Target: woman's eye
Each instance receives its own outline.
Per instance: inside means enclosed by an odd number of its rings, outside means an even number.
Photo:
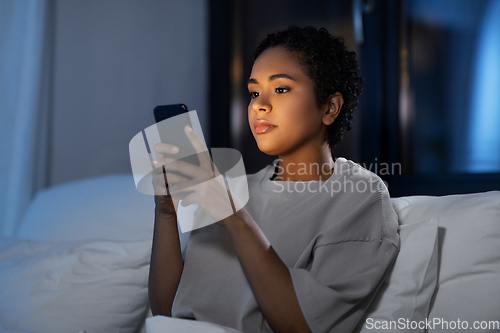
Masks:
[[[250,98],[252,98],[252,99],[258,96],[260,94],[257,92],[253,91],[249,93]]]
[[[281,94],[289,91],[290,89],[286,87],[278,87],[274,90],[279,94]]]

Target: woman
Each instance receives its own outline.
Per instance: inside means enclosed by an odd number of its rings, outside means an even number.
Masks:
[[[387,190],[378,177],[354,163],[341,158],[333,161],[330,148],[341,140],[343,132],[349,128],[361,86],[355,54],[346,50],[342,39],[334,38],[324,29],[290,27],[284,31],[269,35],[257,48],[248,87],[251,99],[248,108],[249,124],[260,150],[267,154],[280,156],[273,164],[248,177],[249,201],[243,209],[220,222],[192,231],[183,263],[181,255],[174,203],[169,196],[155,196],[156,213],[149,288],[151,307],[153,314],[208,321],[247,332],[351,332],[356,328],[398,253],[397,217],[392,208]],[[213,177],[208,156],[201,156],[200,167],[179,162],[167,164],[166,171],[171,190],[181,193],[183,188]],[[194,193],[187,193],[181,205],[197,203],[209,210],[213,205],[205,204],[215,199],[213,193],[221,189],[202,189]],[[174,147],[165,144],[155,146],[158,153],[174,152]],[[201,144],[192,131],[186,131],[195,148]],[[155,161],[159,169],[166,161]],[[182,172],[186,177],[175,175],[171,171]]]

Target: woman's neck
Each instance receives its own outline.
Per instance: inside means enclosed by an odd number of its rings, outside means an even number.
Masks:
[[[326,180],[331,176],[334,163],[329,147],[325,145],[321,149],[298,152],[292,155],[285,155],[279,156],[278,165],[278,169],[274,179],[278,181],[299,181]]]

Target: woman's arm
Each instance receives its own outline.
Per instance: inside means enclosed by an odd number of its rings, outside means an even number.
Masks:
[[[171,316],[171,310],[180,279],[183,268],[183,264],[177,222],[177,215],[176,213],[179,201],[173,199],[167,189],[167,184],[181,180],[187,179],[178,175],[166,173],[164,164],[155,159],[152,163],[153,170],[152,174],[153,178],[152,184],[154,189],[155,213],[154,229],[148,286],[148,290],[151,310],[153,315],[158,315]],[[155,146],[156,156],[161,157],[166,153],[175,154],[178,152],[178,148],[172,145],[164,143],[160,143]]]
[[[267,239],[253,219],[244,208],[219,222],[229,230],[241,265],[258,303],[271,328],[276,332],[311,332],[300,308],[288,268],[281,260],[270,245]],[[223,180],[213,177],[220,174],[214,166],[203,142],[199,139],[191,128],[186,127],[184,131],[198,153],[200,167],[181,161],[175,161],[171,159],[156,161],[156,165],[163,165],[167,173],[172,171],[186,175],[190,180],[174,181],[174,185],[169,187],[172,194],[189,192],[183,199],[183,205],[198,204],[212,216],[219,216],[219,209],[227,209],[227,196],[231,197]],[[171,295],[170,308],[180,277],[182,267],[174,273],[169,272],[173,291]],[[166,265],[164,271],[155,276],[161,276],[170,269]],[[162,248],[161,255],[167,257],[167,249]],[[177,242],[176,249],[181,264],[179,246]],[[162,152],[162,147],[158,146],[157,152]],[[155,228],[155,238],[159,237]],[[214,179],[218,181],[207,181]]]
[[[285,332],[310,332],[309,328],[299,305],[288,268],[280,259],[259,227],[245,209],[242,209],[235,214],[220,222],[229,231],[241,265],[255,297],[267,321],[276,333]]]
[[[177,219],[176,215],[163,213],[159,209],[155,209],[155,217],[154,230],[148,288],[151,310],[153,315],[158,315],[171,316],[171,310],[173,302],[179,283],[183,267],[177,223]]]

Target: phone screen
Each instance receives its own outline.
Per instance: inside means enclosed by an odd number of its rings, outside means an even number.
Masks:
[[[199,161],[197,156],[197,152],[186,135],[184,129],[186,125],[193,127],[191,123],[186,105],[182,104],[177,104],[173,105],[164,105],[155,107],[154,114],[161,142],[176,145],[179,149],[179,153],[175,154],[164,154],[166,157],[184,161],[192,164],[199,165]]]

